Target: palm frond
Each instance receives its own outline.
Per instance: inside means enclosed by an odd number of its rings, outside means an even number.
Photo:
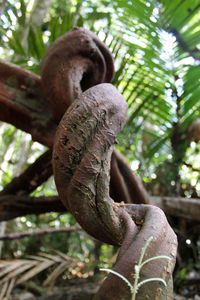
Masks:
[[[0,299],[3,299],[4,296],[8,297],[12,291],[15,286],[29,280],[37,275],[43,271],[48,270],[50,267],[52,271],[47,277],[43,284],[46,286],[52,284],[64,271],[74,267],[77,265],[78,261],[69,257],[61,252],[57,252],[57,254],[40,253],[37,255],[32,256],[28,256],[27,259],[23,259],[3,260],[0,261],[0,284],[1,290]]]

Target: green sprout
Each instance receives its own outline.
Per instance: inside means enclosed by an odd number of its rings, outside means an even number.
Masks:
[[[146,250],[153,239],[153,236],[151,236],[146,242],[144,247],[142,248],[141,253],[138,264],[136,265],[135,266],[135,273],[134,278],[135,276],[134,284],[132,285],[129,280],[122,275],[110,269],[105,268],[101,268],[100,271],[104,271],[115,274],[115,275],[119,277],[126,282],[130,289],[132,297],[131,299],[134,300],[136,299],[136,295],[139,289],[143,284],[153,281],[159,281],[163,283],[165,287],[166,285],[167,287],[166,281],[161,278],[152,278],[146,279],[140,282],[138,282],[140,277],[140,271],[145,264],[151,261],[158,259],[162,259],[162,258],[171,260],[169,259],[172,259],[168,256],[163,255],[152,257],[144,261],[143,260]]]

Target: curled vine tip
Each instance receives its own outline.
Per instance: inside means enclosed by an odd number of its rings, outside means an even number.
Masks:
[[[52,109],[52,112],[56,120],[59,122],[64,113],[71,103],[85,90],[100,83],[109,82],[112,80],[114,73],[114,64],[112,55],[108,49],[93,32],[82,28],[75,27],[75,28],[63,35],[54,42],[47,51],[41,65],[41,71],[42,85],[45,98],[49,103]]]

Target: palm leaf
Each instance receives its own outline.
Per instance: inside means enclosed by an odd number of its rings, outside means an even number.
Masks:
[[[42,262],[39,262],[30,270],[21,276],[17,279],[16,283],[19,284],[23,282],[28,280],[44,270],[48,269],[50,267],[55,264],[55,261],[50,260],[46,260]]]
[[[7,280],[3,285],[3,286],[0,292],[0,300],[3,300],[4,299],[4,295],[5,295],[8,289],[9,283]]]
[[[71,263],[66,261],[64,261],[59,265],[54,269],[54,270],[47,278],[43,283],[44,286],[47,286],[53,284],[54,281],[68,268]]]
[[[57,251],[57,255],[50,254],[46,253],[39,253],[39,255],[29,256],[29,259],[19,259],[8,261],[0,260],[0,285],[1,289],[0,300],[6,295],[8,297],[11,293],[13,288],[17,285],[21,283],[29,280],[37,275],[41,272],[50,268],[54,267],[53,271],[47,277],[44,283],[45,287],[50,284],[56,280],[65,270],[76,265],[78,260],[70,258],[62,252]]]
[[[20,274],[21,274],[27,270],[28,269],[32,268],[36,263],[35,261],[19,260],[21,261],[17,261],[17,265],[15,261],[11,263],[14,265],[15,265],[15,269],[10,270],[5,268],[5,272],[1,274],[0,273],[0,277],[4,277],[0,280],[0,284],[4,283],[4,282],[8,281],[13,278],[15,278]],[[6,276],[3,276],[4,275]]]
[[[152,142],[145,154],[145,156],[149,159],[151,159],[155,153],[159,152],[165,144],[165,143],[168,139],[170,137],[166,136],[161,136],[163,137],[158,136],[160,137],[156,138],[154,142]]]

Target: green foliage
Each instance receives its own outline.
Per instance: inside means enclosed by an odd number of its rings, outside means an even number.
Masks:
[[[97,32],[99,36],[108,46],[114,55],[116,72],[113,82],[125,97],[129,105],[128,120],[123,132],[118,138],[119,142],[118,149],[125,154],[129,162],[135,162],[138,166],[136,170],[146,182],[152,185],[151,190],[153,194],[154,181],[158,185],[156,178],[160,178],[160,170],[167,164],[170,181],[162,184],[171,194],[173,181],[177,182],[178,175],[184,166],[190,146],[187,136],[190,125],[199,118],[199,91],[200,71],[198,63],[199,59],[199,5],[196,0],[191,4],[186,1],[177,0],[173,1],[146,1],[140,0],[136,1],[116,0],[111,2],[107,1],[58,1],[54,0],[38,26],[31,23],[34,7],[30,9],[28,1],[16,1],[15,6],[11,0],[6,3],[4,14],[0,17],[1,43],[2,56],[38,74],[39,74],[41,61],[47,48],[53,41],[76,25],[83,26]],[[4,184],[13,176],[9,171],[4,174]],[[186,182],[183,176],[179,180],[184,188]],[[9,139],[9,132],[4,132],[4,140]],[[46,195],[51,184],[47,184],[47,188],[43,188]],[[35,194],[39,195],[43,187],[37,190]],[[25,32],[28,38],[24,41]],[[4,156],[3,148],[0,155]],[[192,169],[189,173],[192,179]],[[7,140],[6,145],[11,144]]]
[[[152,236],[147,239],[147,240],[144,247],[142,248],[140,257],[137,265],[135,265],[134,284],[132,285],[129,280],[128,280],[122,275],[117,272],[114,271],[109,269],[99,269],[102,271],[106,271],[115,275],[119,277],[126,282],[126,283],[130,289],[132,297],[131,299],[134,300],[136,299],[136,295],[138,292],[139,288],[143,285],[148,282],[155,281],[159,281],[163,283],[165,287],[166,285],[167,287],[166,281],[161,278],[148,278],[145,280],[139,282],[140,274],[140,272],[143,266],[151,261],[159,259],[171,259],[170,257],[162,255],[158,256],[152,257],[144,261],[143,260],[145,253],[150,243],[153,239],[153,237]]]

